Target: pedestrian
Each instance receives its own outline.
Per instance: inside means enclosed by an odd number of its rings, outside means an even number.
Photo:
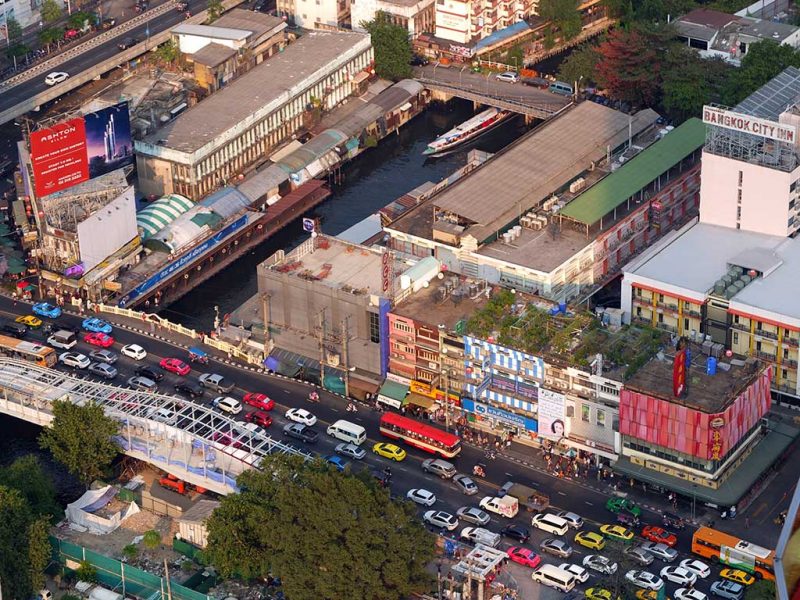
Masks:
[[[744,525],[746,529],[748,529],[750,524],[750,522],[749,517],[746,517],[745,520]]]

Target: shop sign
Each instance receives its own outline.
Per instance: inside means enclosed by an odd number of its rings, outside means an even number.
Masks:
[[[711,106],[703,106],[703,122],[709,124],[736,131],[755,135],[775,140],[780,142],[795,143],[797,130],[795,126],[780,123]]]
[[[714,430],[712,433],[711,460],[721,460],[721,455],[722,443],[721,432],[718,430]]]
[[[484,418],[493,418],[513,425],[529,431],[538,432],[538,424],[536,420],[531,418],[526,417],[485,404],[466,399],[462,399],[462,409],[468,412],[472,412]]]

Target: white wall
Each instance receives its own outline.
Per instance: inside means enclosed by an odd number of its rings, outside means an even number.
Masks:
[[[135,202],[133,186],[130,186],[118,197],[80,223],[77,228],[80,256],[86,271],[88,271],[118,250],[137,235]]]
[[[295,9],[294,18],[296,25],[309,29],[315,29],[317,24],[338,27],[338,7],[337,0],[295,0]]]
[[[377,0],[351,0],[351,22],[353,30],[362,32],[366,31],[359,25],[363,22],[367,22],[374,19],[377,9]],[[301,2],[303,0],[297,0]]]
[[[182,34],[178,34],[178,46],[180,51],[185,54],[192,54],[204,47],[212,42],[227,47],[236,49],[243,45],[243,42],[229,39],[221,39],[204,36]]]

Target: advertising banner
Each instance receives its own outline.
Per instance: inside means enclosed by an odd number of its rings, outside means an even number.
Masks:
[[[86,145],[88,166],[90,178],[94,178],[117,169],[133,164],[134,158],[128,107],[127,101],[89,114],[84,117],[86,134]]]
[[[89,171],[87,161],[85,126],[83,118],[76,118],[59,124],[51,128],[34,132],[30,136],[31,162],[34,175],[36,195],[41,197],[65,189],[89,179]]]
[[[539,409],[538,407],[539,436],[553,440],[559,440],[566,435],[566,395],[539,387],[538,396]]]

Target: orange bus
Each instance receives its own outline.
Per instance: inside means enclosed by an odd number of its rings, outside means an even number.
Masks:
[[[403,416],[396,413],[388,412],[382,416],[380,423],[380,433],[389,438],[402,440],[407,444],[433,454],[437,454],[445,458],[455,457],[461,451],[461,443],[459,437],[437,428]]]
[[[57,361],[57,355],[53,348],[38,343],[25,341],[10,337],[0,335],[0,355],[28,361],[42,367],[53,367]]]
[[[707,527],[700,527],[695,532],[692,539],[692,552],[701,556],[726,565],[752,573],[755,577],[775,580],[774,567],[775,551],[751,543],[729,534]]]

